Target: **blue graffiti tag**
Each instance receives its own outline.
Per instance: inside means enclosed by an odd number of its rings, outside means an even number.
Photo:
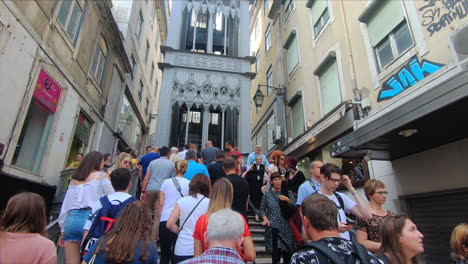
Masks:
[[[445,65],[432,62],[425,60],[418,61],[418,59],[416,56],[411,59],[409,63],[401,68],[399,72],[395,74],[385,81],[379,94],[377,100],[378,102],[389,99],[404,91],[406,89],[413,86],[418,82],[437,71]]]

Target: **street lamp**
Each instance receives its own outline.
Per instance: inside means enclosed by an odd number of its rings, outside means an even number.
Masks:
[[[276,95],[284,97],[286,89],[287,88],[283,86],[279,87],[274,87],[272,86],[259,84],[257,90],[253,99],[256,107],[261,107],[265,98],[265,96],[261,90],[261,87],[267,87],[267,89],[270,88]]]

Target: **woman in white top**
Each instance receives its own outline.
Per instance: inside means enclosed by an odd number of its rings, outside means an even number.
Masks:
[[[160,258],[160,264],[169,264],[173,254],[172,250],[177,239],[177,234],[168,229],[166,225],[170,215],[178,201],[183,197],[188,196],[190,180],[183,178],[188,166],[188,160],[180,160],[175,163],[175,170],[176,178],[172,177],[164,181],[160,190],[160,195],[159,200],[160,204],[159,208],[162,208],[162,212],[160,212],[159,239],[165,242],[160,244],[161,249]]]
[[[196,223],[196,222],[200,216],[206,213],[209,205],[209,197],[211,186],[209,178],[203,174],[197,174],[192,179],[189,185],[189,195],[179,200],[175,206],[172,213],[167,221],[167,228],[173,232],[179,234],[175,246],[172,262],[174,263],[178,263],[193,257],[194,253],[194,240],[193,235]],[[180,227],[176,224],[177,220],[180,220]]]
[[[114,192],[114,190],[109,179],[109,175],[101,171],[104,163],[103,156],[101,153],[94,151],[87,154],[73,174],[66,194],[62,206],[58,221],[62,231],[59,241],[59,245],[65,248],[65,257],[68,264],[76,264],[80,263],[80,244],[83,234],[83,227],[89,215],[91,205],[101,197]]]

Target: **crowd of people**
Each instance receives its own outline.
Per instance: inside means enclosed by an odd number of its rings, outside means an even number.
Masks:
[[[112,164],[112,156],[94,151],[80,157],[70,181],[58,219],[61,232],[58,244],[65,249],[66,263],[158,263],[158,245],[160,249],[159,263],[237,263],[254,262],[256,258],[255,247],[247,221],[248,213],[254,214],[256,220],[265,226],[265,247],[273,256],[272,263],[310,263],[372,263],[419,264],[424,250],[423,235],[409,217],[383,209],[388,193],[383,182],[373,179],[366,182],[363,187],[367,202],[357,193],[350,178],[335,164],[315,160],[309,163],[310,179],[298,167],[298,160],[278,150],[273,152],[268,160],[258,145],[243,164],[241,152],[228,141],[225,145],[225,151],[215,147],[208,141],[200,152],[195,144],[187,144],[183,148],[148,146],[145,155],[140,157],[124,152],[120,153]],[[12,196],[0,221],[0,263],[56,263],[55,245],[46,238],[46,215],[45,202],[40,195],[25,192]],[[468,223],[463,223],[454,228],[450,242],[454,264],[468,264]],[[134,196],[128,193],[132,186],[130,168],[139,168],[138,193]],[[337,191],[340,184],[349,192],[349,196]]]

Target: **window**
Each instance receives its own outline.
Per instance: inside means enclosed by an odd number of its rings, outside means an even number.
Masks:
[[[264,12],[265,16],[267,16],[269,11],[270,5],[270,0],[264,0]]]
[[[67,162],[66,164],[68,165],[75,160],[77,153],[86,153],[88,149],[88,146],[91,133],[91,130],[93,123],[84,113],[85,112],[80,112],[76,125],[75,130],[70,149],[68,156]]]
[[[294,0],[286,0],[285,5],[285,20],[289,20],[288,19],[291,13],[294,8]]]
[[[19,167],[38,174],[40,167],[44,153],[52,123],[54,113],[35,98],[33,98],[29,107],[13,157],[12,164]]]
[[[322,108],[323,115],[324,115],[331,111],[335,107],[340,104],[342,99],[341,96],[341,91],[338,73],[336,60],[334,60],[327,65],[326,65],[322,71],[319,75],[320,89]]]
[[[303,107],[303,103],[302,98],[298,98],[291,107],[292,121],[292,134],[293,138],[295,138],[304,132],[304,122]]]
[[[218,31],[222,30],[223,26],[223,16],[222,12],[218,12],[216,13],[216,17],[215,19],[213,28]]]
[[[376,61],[379,71],[387,66],[413,45],[413,39],[411,35],[410,29],[406,21],[403,8],[401,1],[384,1],[372,10],[372,14],[367,16],[366,18],[360,18],[360,21],[366,23],[370,42],[374,50]]]
[[[406,22],[406,21],[401,23],[398,27],[387,36],[378,44],[374,48],[374,50],[379,70],[383,69],[393,61],[401,54],[410,48],[413,44],[413,40],[410,31]]]
[[[208,16],[207,12],[203,12],[202,10],[198,11],[198,13],[195,13],[195,10],[192,9],[192,13],[191,26],[194,27],[203,28],[207,28],[208,20]]]
[[[144,87],[144,85],[141,79],[140,82],[140,89],[138,91],[138,97],[141,102],[142,99]]]
[[[263,145],[263,130],[260,130],[256,136],[256,145]]]
[[[145,54],[145,63],[149,62],[148,61],[149,53],[150,49],[150,45],[148,40],[147,39]]]
[[[157,8],[153,7],[152,12],[152,14],[150,18],[150,22],[151,26],[153,26],[155,21],[156,9]]]
[[[107,46],[105,41],[101,34],[99,35],[96,49],[91,68],[91,72],[99,84],[102,85],[102,83],[104,72],[107,54]]]
[[[131,56],[131,77],[133,80],[135,73],[136,65],[136,61],[133,54]]]
[[[260,36],[261,32],[260,34],[260,25],[259,20],[257,17],[254,28],[255,32],[255,41],[257,41]]]
[[[256,56],[256,66],[255,64],[256,69],[256,73],[259,73],[261,65],[260,49],[259,51],[258,49]]]
[[[277,135],[275,135],[275,116],[273,115],[268,119],[267,124],[267,144],[268,150],[269,150],[274,147],[275,143],[274,142],[276,138]]]
[[[267,28],[265,34],[265,39],[266,51],[267,53],[271,46],[271,28],[269,23],[267,26]]]
[[[140,38],[142,30],[143,24],[143,16],[141,11],[140,9],[139,13],[137,25],[137,27],[135,32],[138,39]]]
[[[273,86],[273,76],[272,65],[270,65],[266,73],[266,82],[267,86]],[[271,88],[269,87],[267,87],[267,95],[268,97],[271,93]]]
[[[152,81],[154,76],[155,68],[155,66],[153,62],[151,68],[150,80]]]
[[[317,37],[320,33],[328,21],[330,17],[329,11],[328,8],[328,0],[317,0],[313,2],[313,3],[310,10],[312,19],[312,23],[314,30],[314,36]]]
[[[144,112],[145,110],[145,115],[148,115],[148,110],[150,101],[149,98],[146,98],[146,104],[145,108]]]
[[[292,75],[291,74],[299,63],[299,60],[297,48],[297,39],[295,34],[293,34],[288,41],[287,45],[285,45],[287,50],[287,63],[288,75]]]
[[[75,44],[79,33],[82,22],[82,16],[83,12],[81,7],[78,2],[79,1],[73,0],[63,0],[58,14],[58,20],[61,25],[72,42]]]

